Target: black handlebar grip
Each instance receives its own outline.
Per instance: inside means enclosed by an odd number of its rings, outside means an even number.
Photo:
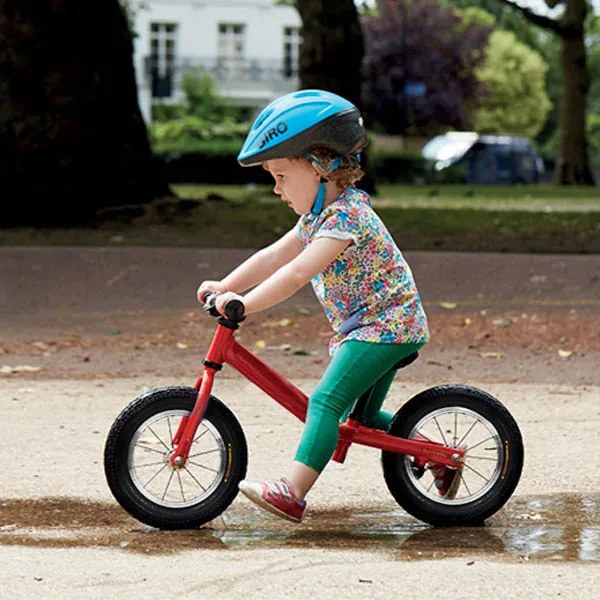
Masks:
[[[238,300],[230,300],[225,306],[225,311],[226,317],[230,320],[234,322],[239,322],[244,319],[245,308],[244,304]]]

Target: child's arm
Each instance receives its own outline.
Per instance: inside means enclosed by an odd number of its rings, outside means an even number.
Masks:
[[[230,291],[238,293],[247,290],[265,280],[282,266],[292,260],[302,252],[303,246],[296,236],[294,230],[290,230],[278,240],[269,246],[258,251],[250,257],[220,281],[205,281],[199,287],[197,293],[199,301],[203,302],[204,295],[212,291],[225,292]]]
[[[291,296],[319,273],[323,271],[352,241],[324,237],[316,239],[304,250],[292,260],[282,266],[266,279],[242,298],[247,314],[255,313],[275,305]],[[217,309],[222,312],[226,303],[235,297],[241,298],[235,294],[226,293],[220,296],[216,305]]]

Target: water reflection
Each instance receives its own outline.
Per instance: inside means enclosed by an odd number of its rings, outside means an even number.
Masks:
[[[279,527],[260,512],[239,522],[232,516],[227,528],[213,533],[228,547],[272,546],[334,547],[339,548],[386,551],[399,560],[435,559],[448,557],[467,556],[515,558],[519,560],[600,561],[600,496],[557,495],[538,498],[515,498],[484,527],[452,528],[432,528],[412,519],[401,511],[382,511],[374,507],[355,512],[351,510],[318,512],[300,528]]]
[[[461,557],[485,559],[600,562],[600,495],[555,495],[533,498],[516,497],[483,527],[459,528],[432,528],[410,517],[399,508],[351,507],[334,510],[314,510],[302,526],[294,526],[271,516],[245,501],[235,503],[223,517],[198,530],[162,531],[146,527],[131,518],[115,504],[91,502],[70,498],[44,498],[36,500],[0,500],[0,544],[42,547],[110,547],[123,551],[148,554],[169,554],[200,549],[223,550],[289,547],[329,549],[360,550],[385,553],[396,560],[416,560]]]

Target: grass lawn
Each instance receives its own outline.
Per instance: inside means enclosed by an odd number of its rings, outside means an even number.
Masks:
[[[600,253],[600,188],[552,186],[380,185],[373,199],[374,207],[403,249],[526,252]],[[174,185],[173,189],[180,197],[203,200],[207,228],[219,230],[225,245],[243,241],[246,245],[254,238],[260,246],[268,243],[294,224],[296,216],[273,195],[270,186],[256,186]],[[218,202],[219,197],[229,202]]]
[[[380,185],[372,203],[402,250],[414,250],[563,253],[600,253],[600,188],[544,186]],[[0,229],[0,245],[135,245],[257,248],[269,244],[294,225],[298,217],[274,195],[270,186],[239,186],[196,184],[172,184],[177,198],[161,199],[146,207],[125,207],[87,228],[71,229]]]
[[[386,206],[432,208],[475,208],[481,210],[504,210],[563,211],[567,210],[584,211],[600,211],[600,186],[591,188],[582,186],[569,187],[544,185],[534,186],[518,185],[508,186],[442,185],[404,185],[380,184],[373,198],[373,205],[378,206]],[[172,184],[172,188],[179,197],[203,199],[210,194],[217,194],[234,202],[242,202],[250,200],[276,200],[269,186],[244,186],[199,184]]]

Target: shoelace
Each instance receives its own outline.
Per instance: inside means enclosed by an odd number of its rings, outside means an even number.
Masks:
[[[295,502],[295,497],[292,495],[288,485],[284,481],[280,481],[271,483],[268,484],[269,491],[272,495],[276,497],[283,496],[286,501],[291,502]]]

